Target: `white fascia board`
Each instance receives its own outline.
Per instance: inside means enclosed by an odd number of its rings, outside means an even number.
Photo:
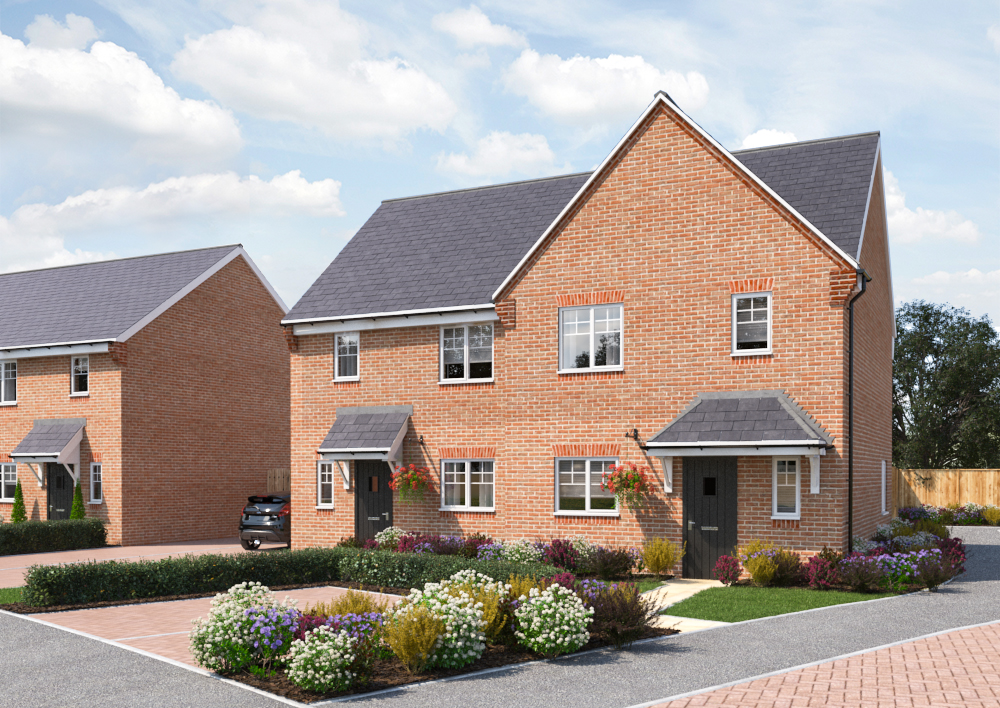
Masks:
[[[320,451],[323,461],[339,461],[362,460],[372,460],[387,461],[387,457],[388,451],[380,452],[360,452],[328,451],[324,452]]]
[[[501,284],[494,292],[492,297],[494,301],[528,261],[563,218],[567,214],[574,208],[581,197],[602,174],[604,169],[631,138],[650,113],[662,103],[674,111],[679,117],[725,156],[749,178],[798,219],[811,231],[853,267],[857,269],[857,261],[841,249],[830,239],[774,191],[661,92],[658,92],[647,108],[615,147],[592,173],[588,179]]]
[[[48,345],[34,345],[29,347],[0,350],[0,361],[32,358],[73,355],[97,353],[106,353],[109,349],[109,342],[114,340],[108,340],[95,343],[52,344]]]
[[[18,463],[58,462],[59,452],[54,452],[50,453],[11,453],[9,456]]]
[[[218,261],[137,322],[116,338],[116,341],[124,342],[162,314],[188,294],[198,287],[223,268],[238,257],[243,257],[252,270],[275,300],[284,313],[288,313],[288,308],[242,247],[235,247],[232,251]]]
[[[293,324],[293,334],[297,336],[360,331],[443,325],[465,323],[499,321],[493,305],[477,306],[477,311],[463,310],[430,314],[421,314],[405,316],[398,316],[364,320],[354,319],[343,321],[319,322],[315,324]]]
[[[806,440],[780,440],[758,441],[706,441],[701,443],[681,442],[648,442],[648,448],[664,449],[687,448],[693,447],[708,448],[751,447],[798,446],[826,447],[826,442],[822,440],[804,439]]]
[[[866,203],[857,252],[855,259],[859,264],[867,225],[867,221],[871,203],[871,199],[879,162],[881,146],[881,137],[879,137],[875,155]]]
[[[696,446],[655,449],[650,448],[648,452],[651,457],[703,457],[754,456],[772,456],[777,455],[800,456],[809,456],[826,453],[823,448],[818,449],[813,445],[785,445],[781,446],[705,447]]]
[[[346,322],[354,320],[379,318],[400,317],[411,317],[415,315],[431,315],[439,313],[457,312],[483,310],[494,310],[494,304],[491,302],[482,304],[427,308],[399,311],[383,312],[327,317],[308,318],[295,320],[282,320],[281,325],[293,325],[332,322]]]
[[[342,448],[318,449],[319,453],[333,453],[352,454],[373,453],[386,454],[391,448]]]

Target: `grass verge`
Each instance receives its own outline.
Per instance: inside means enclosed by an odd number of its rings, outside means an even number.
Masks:
[[[859,593],[839,591],[820,591],[803,588],[768,588],[740,586],[707,589],[664,610],[664,614],[721,622],[736,622],[829,606],[893,596],[893,593]]]
[[[13,588],[0,588],[0,604],[4,604],[21,602],[23,587],[15,587]]]
[[[638,584],[640,593],[655,589],[663,584],[663,581],[653,578],[647,578],[639,580]]]

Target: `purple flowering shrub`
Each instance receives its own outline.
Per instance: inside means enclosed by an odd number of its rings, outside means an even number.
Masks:
[[[885,583],[885,573],[876,557],[857,554],[844,558],[838,565],[842,581],[854,591],[859,592],[870,592],[881,588]]]
[[[260,666],[267,672],[273,664],[287,653],[299,625],[300,612],[292,607],[272,606],[251,608],[243,611],[251,624],[249,628],[248,646],[254,659],[254,664]]]
[[[738,558],[728,555],[724,555],[719,557],[714,568],[713,573],[718,580],[727,586],[734,584],[739,580],[742,572],[742,567]]]
[[[595,575],[604,580],[627,578],[632,574],[632,569],[636,566],[637,560],[635,549],[624,549],[600,546],[592,546],[586,553],[580,557],[577,563],[578,570]]]
[[[804,567],[804,571],[808,588],[819,590],[826,590],[839,583],[840,579],[840,574],[838,571],[837,564],[828,559],[818,555],[810,558]]]
[[[504,544],[502,543],[488,543],[479,545],[477,549],[477,558],[481,560],[503,560]]]
[[[941,552],[944,560],[951,568],[953,575],[957,575],[964,572],[964,564],[967,558],[966,548],[961,538],[950,538],[938,540],[938,548]]]

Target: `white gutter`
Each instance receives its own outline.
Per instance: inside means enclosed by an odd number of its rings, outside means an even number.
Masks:
[[[394,317],[406,317],[415,315],[434,314],[445,312],[453,312],[483,310],[495,310],[495,305],[491,302],[483,304],[428,308],[398,311],[380,312],[361,314],[289,320],[282,320],[281,325],[292,325],[325,322],[345,322],[355,320]]]

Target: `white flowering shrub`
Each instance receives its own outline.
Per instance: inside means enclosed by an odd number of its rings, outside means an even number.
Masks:
[[[576,651],[586,644],[590,637],[587,627],[592,622],[593,608],[588,608],[575,592],[558,584],[553,584],[543,591],[532,588],[528,597],[521,595],[519,607],[515,611],[517,626],[515,634],[521,644],[534,651],[548,657],[552,657]]]
[[[541,561],[543,550],[527,540],[520,540],[512,542],[505,543],[502,549],[501,554],[503,559],[510,562],[523,563],[532,563]]]
[[[579,535],[569,540],[571,545],[581,557],[586,557],[594,550],[595,546],[584,537]]]
[[[304,634],[304,639],[294,641],[289,652],[287,675],[291,682],[304,689],[317,692],[343,691],[349,689],[357,677],[350,669],[356,657],[356,639],[350,636],[346,630],[335,631],[327,626],[320,626]]]
[[[294,610],[294,602],[279,603],[269,588],[258,583],[245,582],[233,586],[225,593],[218,594],[212,601],[212,606],[207,618],[200,618],[193,621],[194,627],[190,634],[190,649],[193,657],[199,665],[217,672],[232,672],[257,662],[262,653],[255,627],[260,618],[252,610],[265,610],[273,608],[287,611]]]
[[[391,526],[375,534],[375,541],[381,548],[389,544],[394,550],[400,537],[407,533],[399,527]]]

